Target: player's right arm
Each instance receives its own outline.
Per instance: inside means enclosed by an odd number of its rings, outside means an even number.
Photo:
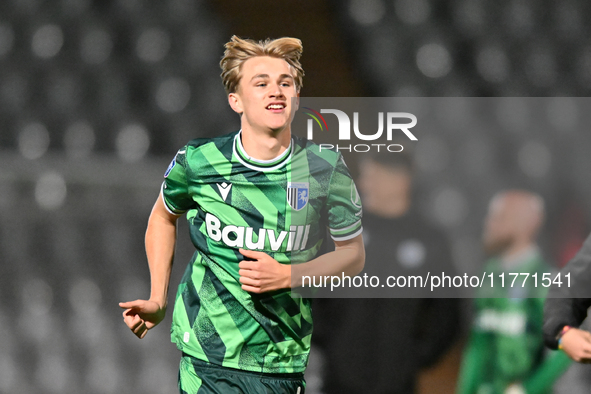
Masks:
[[[547,393],[549,387],[553,387],[556,381],[568,368],[572,362],[566,355],[560,352],[553,351],[552,353],[546,356],[542,364],[523,382],[522,386],[525,393],[532,394]]]
[[[483,377],[483,372],[485,369],[485,360],[490,349],[490,344],[486,334],[478,331],[473,331],[465,348],[463,353],[456,391],[456,394],[472,394],[476,393]]]
[[[153,207],[148,223],[145,239],[145,244],[151,280],[151,294],[148,300],[138,300],[120,303],[120,307],[124,308],[123,317],[126,324],[138,338],[143,338],[149,329],[154,327],[163,320],[166,311],[168,290],[176,241],[176,223],[179,216],[172,213],[165,207],[162,195],[160,195]]]

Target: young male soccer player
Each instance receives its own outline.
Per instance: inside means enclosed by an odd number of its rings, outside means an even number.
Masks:
[[[299,60],[302,50],[301,42],[294,38],[260,41],[244,40],[234,36],[226,45],[225,55],[221,61],[222,77],[231,108],[241,116],[241,130],[217,138],[193,140],[179,150],[166,172],[161,194],[151,213],[146,234],[146,248],[151,277],[151,299],[122,303],[125,323],[140,339],[164,318],[168,286],[175,244],[177,217],[186,212],[190,227],[191,239],[197,250],[179,285],[174,308],[171,336],[182,354],[179,377],[180,393],[304,393],[303,373],[307,363],[312,329],[310,300],[291,296],[290,288],[301,285],[301,276],[354,275],[360,272],[364,263],[364,250],[361,235],[361,210],[356,189],[341,155],[292,136],[290,128],[302,82],[303,72]],[[335,251],[317,257],[325,230],[324,222],[328,227],[335,244]]]

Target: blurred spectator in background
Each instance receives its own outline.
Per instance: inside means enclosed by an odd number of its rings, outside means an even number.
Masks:
[[[325,351],[325,364],[324,390],[326,394],[338,393],[407,394],[415,392],[417,375],[421,369],[435,364],[452,345],[456,336],[459,319],[459,299],[421,299],[420,289],[406,288],[404,295],[409,298],[369,299],[320,299],[316,306],[315,334],[317,342]],[[449,245],[443,233],[425,222],[412,205],[412,168],[410,156],[404,151],[397,153],[380,153],[361,159],[359,183],[364,205],[364,241],[366,245],[366,274],[379,276],[382,281],[389,275],[426,275],[427,271],[454,272]]]
[[[475,318],[469,342],[464,353],[457,393],[462,394],[495,394],[550,393],[555,381],[566,369],[571,361],[562,353],[545,354],[542,337],[542,322],[544,297],[547,288],[540,285],[543,274],[551,271],[542,258],[535,240],[544,219],[544,203],[540,197],[527,191],[512,190],[499,193],[490,202],[484,230],[483,241],[486,252],[492,256],[485,266],[486,279],[475,300]],[[529,274],[525,283],[521,274],[513,284],[513,273]],[[499,276],[504,275],[504,287]],[[493,284],[488,278],[489,273],[494,280]],[[538,282],[531,276],[537,274]]]

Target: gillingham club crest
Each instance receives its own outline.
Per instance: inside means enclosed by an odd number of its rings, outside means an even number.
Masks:
[[[292,209],[298,211],[305,207],[308,202],[309,196],[309,183],[294,183],[288,182],[287,187],[287,200]]]

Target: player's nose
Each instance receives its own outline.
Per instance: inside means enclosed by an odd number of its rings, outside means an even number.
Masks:
[[[270,96],[274,98],[284,98],[285,96],[281,85],[277,83],[276,83],[272,85],[272,89],[270,89]]]

